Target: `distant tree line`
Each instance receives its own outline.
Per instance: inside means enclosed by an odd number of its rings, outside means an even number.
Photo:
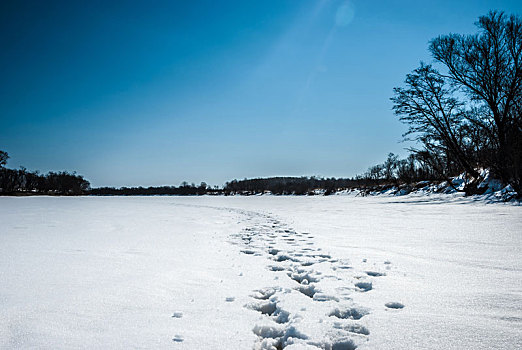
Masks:
[[[356,179],[363,183],[366,180],[373,180],[374,183],[379,185],[384,184],[392,184],[396,185],[403,184],[410,184],[421,181],[441,181],[447,179],[432,167],[430,162],[425,161],[420,154],[414,153],[410,154],[406,159],[400,159],[397,155],[390,153],[387,158],[383,163],[372,166],[363,174],[357,176]]]
[[[199,185],[191,184],[184,182],[179,187],[171,186],[145,187],[123,187],[119,188],[109,187],[104,187],[94,188],[89,191],[89,194],[94,195],[123,195],[127,196],[134,195],[193,195],[216,194],[221,194],[223,190],[216,187],[212,188],[203,182]]]
[[[423,63],[411,73],[406,76],[405,85],[394,89],[393,108],[398,118],[410,128],[404,136],[408,140],[415,140],[420,147],[410,149],[412,155],[401,161],[391,154],[385,163],[370,168],[364,177],[374,179],[407,181],[430,179],[446,179],[464,172],[471,180],[466,189],[467,194],[478,193],[479,168],[489,168],[493,175],[507,184],[511,184],[518,193],[522,193],[522,23],[520,16],[508,16],[501,12],[491,12],[487,15],[480,17],[476,24],[479,30],[478,34],[468,35],[453,34],[439,36],[430,42],[429,49],[436,63],[441,67],[442,71]]]
[[[314,191],[319,189],[324,191],[325,194],[329,194],[343,188],[357,187],[360,183],[369,181],[362,180],[310,177],[273,177],[269,178],[261,178],[238,180],[233,180],[226,183],[223,190],[224,194],[245,194],[247,195],[269,193],[280,195],[294,194],[299,195],[314,194]],[[370,179],[371,184],[376,184]]]
[[[85,194],[89,190],[90,186],[89,182],[83,178],[83,176],[71,173],[65,171],[61,172],[50,172],[46,174],[41,174],[36,171],[32,172],[22,167],[19,169],[9,169],[5,167],[6,163],[9,158],[8,153],[0,150],[0,194],[21,194],[25,193],[42,194],[76,195]]]

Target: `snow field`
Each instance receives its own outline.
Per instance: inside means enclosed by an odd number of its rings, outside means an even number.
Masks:
[[[522,220],[520,207],[503,204],[488,205],[456,196],[429,195],[423,196],[355,198],[351,196],[313,197],[152,197],[0,198],[0,280],[0,304],[5,315],[0,320],[0,348],[149,348],[192,349],[196,348],[281,349],[513,349],[522,347],[522,261],[520,252]]]

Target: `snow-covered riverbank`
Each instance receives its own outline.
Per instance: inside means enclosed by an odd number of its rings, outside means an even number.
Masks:
[[[441,349],[510,349],[522,347],[522,234],[522,208],[509,204],[488,204],[468,198],[433,196],[379,196],[362,198],[350,196],[279,197],[273,196],[230,197],[61,197],[0,198],[0,277],[0,304],[5,315],[0,319],[0,348],[108,348],[239,349],[281,347],[288,349]]]

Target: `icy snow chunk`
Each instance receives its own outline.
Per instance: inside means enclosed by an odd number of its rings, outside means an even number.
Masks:
[[[261,302],[247,304],[246,307],[270,316],[271,315],[275,312],[277,307],[276,302],[270,301],[259,301]]]
[[[279,338],[283,336],[284,334],[284,327],[279,324],[266,324],[262,325],[255,325],[253,329],[254,334],[262,338]]]
[[[302,285],[295,289],[297,290],[303,294],[311,298],[313,298],[317,291],[314,285],[312,284],[308,284],[310,285]]]
[[[501,190],[494,193],[495,197],[500,200],[504,201],[508,201],[512,199],[517,196],[517,192],[515,191],[511,185],[508,185],[502,189]]]
[[[318,278],[312,275],[313,273],[314,275],[313,269],[312,271],[304,272],[301,273],[297,272],[291,273],[293,272],[288,272],[288,276],[295,281],[299,283],[303,283],[306,279],[306,283],[303,284],[307,284],[311,282],[318,282],[319,280]]]
[[[255,294],[251,296],[256,299],[263,300],[268,300],[271,296],[275,294],[278,289],[274,287],[270,288],[265,288],[255,291]]]

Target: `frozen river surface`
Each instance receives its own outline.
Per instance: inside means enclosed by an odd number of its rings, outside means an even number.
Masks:
[[[0,198],[0,348],[5,349],[109,349],[391,349],[522,349],[522,207],[508,204],[491,204],[447,196],[387,197],[318,196],[314,197],[203,197],[58,197]]]

